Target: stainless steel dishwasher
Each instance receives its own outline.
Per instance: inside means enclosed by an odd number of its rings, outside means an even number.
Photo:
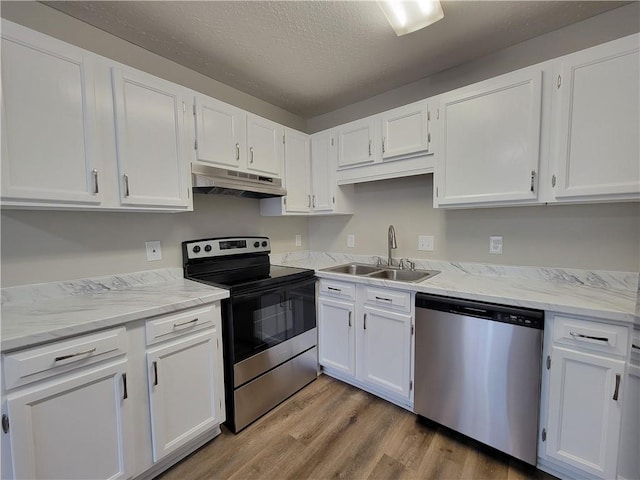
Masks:
[[[532,465],[536,465],[544,314],[542,311],[455,299],[418,293],[416,297],[415,348],[415,387],[414,410],[418,415],[454,430]]]

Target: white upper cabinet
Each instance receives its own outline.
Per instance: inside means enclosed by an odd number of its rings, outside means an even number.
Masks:
[[[352,122],[338,127],[338,168],[350,167],[370,163],[374,161],[376,152],[374,141],[374,137],[375,117],[369,117],[364,119]]]
[[[389,159],[409,154],[415,154],[418,152],[429,152],[429,146],[431,137],[428,127],[428,119],[427,102],[422,101],[395,109],[384,113],[380,115],[382,130],[382,156],[383,160]]]
[[[99,205],[102,200],[101,181],[104,177],[99,150],[96,143],[96,111],[93,72],[87,52],[41,34],[23,28],[2,20],[2,196],[3,204],[60,204]]]
[[[310,144],[308,135],[289,129],[285,129],[285,152],[284,156],[285,160],[285,168],[284,177],[287,194],[283,201],[286,212],[308,213],[311,208],[310,177]]]
[[[281,171],[284,152],[284,127],[276,123],[253,114],[247,114],[247,120],[248,170],[257,174],[275,176],[279,176]]]
[[[190,195],[189,171],[184,152],[184,118],[186,106],[183,101],[181,87],[138,71],[119,68],[112,68],[117,153],[121,203],[125,205],[136,205],[178,207],[188,208]]]
[[[557,201],[593,200],[619,200],[640,199],[640,57],[639,53],[640,35],[634,35],[560,58],[555,69],[554,102],[555,110],[552,151],[553,171],[550,181]]]
[[[335,194],[336,184],[335,180],[336,160],[336,156],[337,150],[335,146],[335,140],[331,129],[311,135],[311,169],[312,191],[312,207],[314,212],[319,211],[333,211],[335,204]]]
[[[513,204],[537,202],[537,176],[539,172],[539,160],[541,125],[542,87],[542,70],[536,67],[521,70],[444,94],[440,101],[440,136],[438,160],[435,179],[436,193],[435,203],[441,206],[446,205],[466,206],[508,202]]]
[[[246,132],[246,112],[238,108],[212,98],[201,95],[196,95],[194,101],[194,110],[196,130],[196,160],[202,163],[229,169],[246,170],[247,161]]]

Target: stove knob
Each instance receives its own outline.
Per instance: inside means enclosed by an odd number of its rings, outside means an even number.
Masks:
[[[262,245],[263,247],[267,247],[267,241],[262,241]]]
[[[256,241],[257,242],[254,242],[253,246],[255,247],[253,248],[258,248],[260,246],[260,242]]]
[[[207,244],[208,245],[205,245],[204,249],[206,252],[210,252],[212,249],[211,245]]]
[[[201,247],[197,245],[193,247],[193,252],[195,253],[199,253],[201,249]]]

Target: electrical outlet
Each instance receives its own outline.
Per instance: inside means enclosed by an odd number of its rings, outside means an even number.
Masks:
[[[347,237],[347,247],[350,248],[354,248],[355,246],[355,235],[353,234],[348,234]]]
[[[302,238],[300,234],[296,234],[295,237],[295,246],[299,247],[300,246],[302,245]]]
[[[418,250],[425,251],[434,251],[434,236],[420,235],[418,237]]]
[[[160,241],[149,241],[145,243],[146,249],[147,261],[154,261],[161,260],[162,258],[161,244]]]
[[[490,236],[490,240],[489,251],[490,254],[500,254],[500,256],[503,252],[503,237],[501,236]]]

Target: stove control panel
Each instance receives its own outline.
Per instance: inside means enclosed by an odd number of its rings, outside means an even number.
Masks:
[[[195,259],[222,256],[240,254],[270,252],[270,242],[268,237],[224,237],[183,242],[183,254],[189,259]]]

